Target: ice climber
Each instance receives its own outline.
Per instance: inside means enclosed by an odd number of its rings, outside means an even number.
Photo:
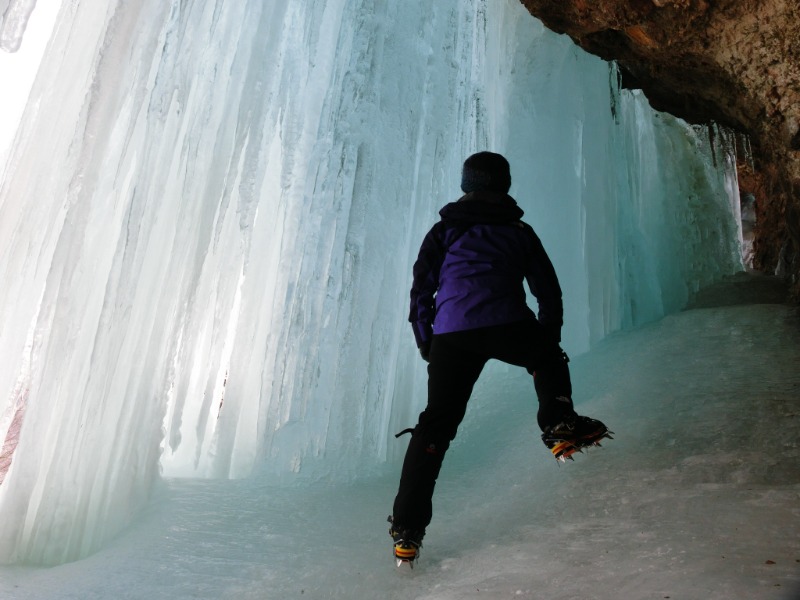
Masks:
[[[475,383],[489,358],[526,368],[532,374],[539,404],[537,418],[544,442],[557,459],[571,458],[571,454],[610,435],[602,422],[575,414],[567,356],[560,347],[563,308],[561,288],[550,260],[532,227],[520,220],[524,213],[508,193],[511,183],[509,163],[501,154],[480,151],[464,161],[461,186],[464,196],[440,209],[441,220],[424,237],[414,269],[409,319],[422,357],[428,364],[428,402],[411,434],[390,522],[390,532],[398,565],[409,562],[412,567],[432,515],[432,494],[446,452],[455,436]],[[526,305],[525,280],[538,303],[538,316]]]

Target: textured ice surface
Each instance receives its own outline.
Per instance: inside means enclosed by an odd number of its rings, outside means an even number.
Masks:
[[[464,157],[477,149],[496,149],[510,157],[515,195],[550,253],[563,284],[566,306],[565,348],[576,356],[609,333],[679,309],[694,290],[742,267],[730,198],[737,198],[731,158],[719,136],[653,112],[641,95],[620,92],[615,69],[541,27],[516,0],[409,2],[362,0],[246,1],[238,2],[141,0],[136,2],[64,2],[2,172],[0,187],[0,437],[10,467],[0,488],[0,560],[56,563],[87,555],[114,536],[144,504],[161,471],[168,477],[241,477],[254,473],[273,484],[318,479],[343,482],[378,471],[402,452],[390,434],[413,424],[424,402],[425,374],[406,321],[410,272],[419,242],[443,204],[458,197],[459,169]]]
[[[36,4],[36,0],[0,0],[0,50],[11,52],[16,52],[20,48],[30,16],[34,9]]]
[[[616,432],[615,439],[559,468],[538,439],[530,380],[521,370],[494,369],[481,380],[458,439],[447,456],[435,499],[435,511],[418,567],[411,572],[394,568],[385,518],[395,491],[400,463],[390,463],[385,474],[353,484],[321,482],[299,487],[278,487],[256,481],[165,481],[142,517],[100,553],[81,561],[49,569],[0,568],[0,597],[12,600],[241,598],[252,599],[319,598],[452,600],[518,598],[633,600],[672,598],[795,600],[800,592],[800,352],[798,309],[780,304],[751,304],[689,310],[608,339],[573,362],[579,411],[603,418]],[[728,291],[728,300],[745,287],[739,283]],[[751,285],[741,297],[755,298]]]

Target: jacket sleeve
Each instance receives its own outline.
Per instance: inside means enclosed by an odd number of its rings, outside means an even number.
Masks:
[[[531,291],[538,301],[538,319],[556,342],[560,342],[563,322],[563,312],[562,291],[554,268],[540,240],[534,231],[529,225],[525,224],[529,233],[530,251],[527,262],[526,279]]]
[[[439,284],[439,275],[444,256],[442,238],[444,230],[443,224],[439,221],[428,233],[423,240],[417,259],[413,267],[413,280],[410,295],[410,310],[409,319],[414,333],[417,346],[421,348],[430,343],[433,333],[432,327],[435,314],[435,297]]]

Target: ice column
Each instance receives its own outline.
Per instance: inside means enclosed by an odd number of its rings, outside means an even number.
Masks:
[[[20,46],[27,26],[28,20],[36,4],[36,0],[4,0],[0,5],[0,50],[4,50],[10,52],[14,52],[18,50]]]

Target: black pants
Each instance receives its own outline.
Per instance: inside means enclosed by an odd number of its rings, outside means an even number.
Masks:
[[[548,337],[538,321],[530,320],[510,324],[437,335],[433,337],[429,358],[428,402],[414,430],[405,456],[398,493],[393,508],[394,523],[423,532],[431,520],[433,491],[444,456],[466,412],[466,407],[475,383],[488,359],[495,359],[526,368],[533,376],[539,403],[537,418],[539,426],[543,429],[575,414],[571,399],[571,383],[566,357],[558,345]]]

